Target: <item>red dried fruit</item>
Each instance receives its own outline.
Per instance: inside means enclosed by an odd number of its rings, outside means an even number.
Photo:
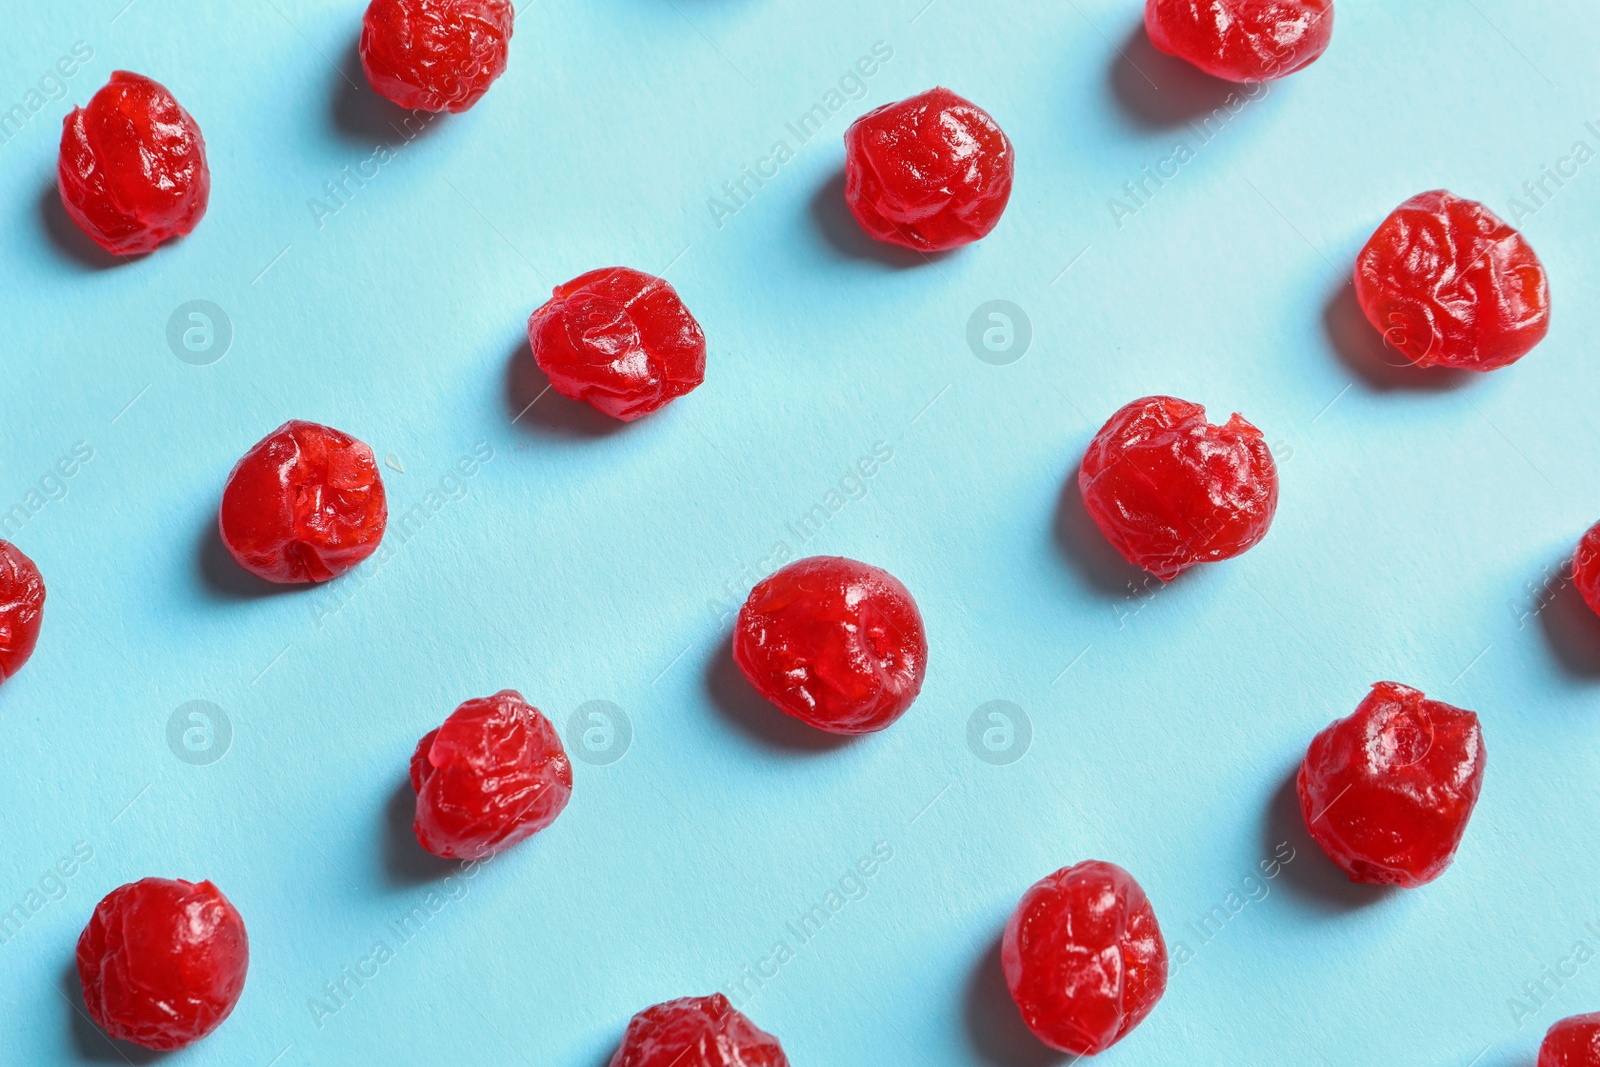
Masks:
[[[609,1067],[788,1067],[788,1061],[776,1038],[758,1028],[720,993],[705,997],[677,999],[647,1008],[634,1016]]]
[[[1438,189],[1415,196],[1396,209],[1374,233],[1358,257],[1354,277],[1356,296],[1367,318],[1390,345],[1419,367],[1441,366],[1482,372],[1513,364],[1545,338],[1551,321],[1548,278],[1537,255],[1522,235],[1481,204]]]
[[[503,690],[492,696],[464,701],[440,727],[421,738],[410,764],[410,778],[417,800],[413,829],[421,846],[443,858],[474,860],[490,857],[548,827],[568,804],[573,783],[570,763],[552,723],[514,690]]]
[[[387,519],[386,496],[372,448],[347,434],[319,424],[292,419],[251,448],[235,466],[224,489],[219,518],[222,541],[235,560],[250,573],[274,583],[289,584],[325,581],[343,573],[373,554],[382,539]]]
[[[1334,19],[1333,0],[1146,0],[1145,27],[1155,48],[1184,60],[1215,77],[1234,82],[1253,83],[1284,77],[1310,65],[1326,51],[1332,39]]]
[[[1584,534],[1574,555],[1572,565],[1574,582],[1586,603],[1596,614],[1600,614],[1600,522]]]
[[[30,658],[37,644],[41,627],[46,591],[42,576],[33,561],[13,544],[0,539],[0,682],[15,675]]]
[[[77,967],[89,1016],[109,1035],[157,1051],[181,1049],[213,1032],[233,1010],[244,988],[249,960],[248,940],[241,915],[212,883],[148,878],[116,888],[99,902],[77,943]]]
[[[418,110],[462,112],[473,106],[506,69],[515,13],[511,0],[372,0],[365,14],[359,47],[363,68],[373,89],[401,107]]]
[[[988,112],[948,90],[939,88],[878,108],[857,119],[846,131],[846,200],[857,221],[874,239],[924,252],[951,250],[984,237],[996,227],[1009,199],[1013,183],[1014,155],[1012,144]]]
[[[1413,888],[1435,879],[1450,865],[1482,787],[1486,755],[1476,714],[1427,698],[1420,691],[1388,681],[1375,684],[1353,714],[1328,726],[1313,739],[1297,777],[1298,800],[1309,831],[1319,847],[1355,882]]]
[[[1007,985],[1029,1029],[1050,1048],[1078,1055],[1099,1054],[1123,1038],[1149,1014],[1166,989],[1168,955],[1153,909],[1138,882],[1122,867],[1102,861],[1085,861],[1053,873],[1029,888],[1007,923],[1002,943],[1002,962]]]
[[[203,138],[196,122],[165,87],[145,76],[118,70],[84,107],[74,109],[64,120],[58,164],[60,194],[67,213],[91,239],[112,254],[128,255],[151,252],[164,240],[192,233],[206,212],[211,182]]]
[[[1258,543],[1268,532],[1279,496],[1276,466],[1260,431],[1236,413],[1221,427],[1207,423],[1203,406],[1167,396],[1151,396],[1127,404],[1107,421],[1088,447],[1079,471],[1079,486],[1086,508],[1103,534],[1124,558],[1167,582],[1195,564],[1233,558]]]
[[[927,642],[921,615],[907,587],[886,571],[848,558],[812,557],[790,563],[754,587],[737,617],[733,645],[734,660],[755,689],[783,712],[823,730],[839,734],[860,734],[884,729],[906,712],[921,690],[927,665]]]
[[[555,288],[552,298],[532,314],[527,327],[533,355],[557,392],[622,421],[632,421],[695,389],[705,378],[706,341],[701,328],[668,281],[628,268],[615,267],[593,270]]]
[[[1536,1067],[1600,1067],[1600,1013],[1590,1013],[1561,1019],[1551,1026],[1541,1044]]]

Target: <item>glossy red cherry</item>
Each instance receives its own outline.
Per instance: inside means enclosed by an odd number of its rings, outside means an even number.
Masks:
[[[250,573],[274,583],[288,584],[325,581],[345,572],[377,551],[386,526],[387,512],[384,488],[371,448],[345,433],[319,424],[292,419],[251,448],[232,470],[224,491],[219,517],[222,542],[236,561]]]
[[[422,737],[411,760],[410,777],[417,800],[413,830],[421,846],[439,857],[472,860],[488,858],[549,826],[567,805],[573,785],[571,765],[552,723],[514,690],[504,690],[489,697],[464,701],[439,728]]]
[[[209,199],[210,177],[203,137],[196,122],[164,86],[144,76],[118,70],[84,107],[76,108],[65,118],[58,162],[60,194],[67,213],[87,235],[108,252],[119,255],[148,253],[165,240],[192,232],[205,214]]]
[[[1574,555],[1572,565],[1574,582],[1586,603],[1596,614],[1600,614],[1600,522],[1587,531],[1581,539]]]
[[[1165,990],[1168,967],[1166,947],[1153,910],[1142,888],[1127,871],[1106,861],[1086,861],[1055,872],[1034,885],[1024,895],[1007,924],[1002,942],[1002,963],[1007,985],[1029,1029],[1050,1048],[1078,1055],[1094,1055],[1112,1047],[1148,1016]]]
[[[704,997],[682,998],[649,1007],[634,1016],[609,1067],[789,1067],[787,1059],[776,1038],[756,1027],[747,1017],[733,1007],[722,993]]]
[[[860,734],[884,729],[906,712],[921,690],[927,665],[927,642],[921,614],[906,587],[885,570],[841,557],[812,557],[788,564],[753,588],[736,621],[733,648],[734,660],[755,689],[780,710],[813,726],[836,734]]]
[[[1541,1044],[1536,1067],[1600,1067],[1600,1013],[1590,1013],[1561,1019],[1551,1026]]]
[[[364,71],[373,89],[401,107],[432,112],[462,112],[473,106],[506,69],[515,13],[511,0],[372,0],[364,17],[359,50]]]
[[[115,889],[99,902],[77,943],[77,967],[89,1016],[111,1036],[158,1052],[183,1048],[213,1032],[233,1010],[244,988],[249,961],[248,939],[240,914],[212,883],[148,878]]]
[[[1480,371],[1492,370],[1514,363],[1544,339],[1550,326],[1550,299],[1547,275],[1537,255],[1522,235],[1481,204],[1441,190],[1419,194],[1398,207],[1375,232],[1357,258],[1354,280],[1357,298],[1367,318],[1388,343],[1420,368],[1438,366]]]
[[[1171,397],[1153,396],[1130,402],[1108,420],[1089,445],[1079,470],[1079,487],[1088,512],[1107,539],[1125,559],[1167,582],[1195,564],[1233,558],[1258,543],[1268,532],[1279,498],[1276,466],[1261,432],[1236,413],[1224,426],[1207,423],[1203,406]]]
[[[555,288],[552,299],[535,311],[527,323],[532,354],[558,393],[625,422],[655,411],[700,385],[705,375],[706,341],[700,326],[667,281],[633,269],[614,267],[589,272]]]
[[[1015,155],[1011,143],[988,112],[946,89],[938,88],[876,109],[856,120],[846,131],[846,200],[857,221],[874,239],[924,252],[949,250],[975,241],[990,233],[1000,220],[1012,191]]]
[[[0,682],[15,675],[30,658],[36,646],[41,628],[46,591],[42,576],[32,560],[13,544],[0,539]]]
[[[1266,81],[1292,74],[1318,59],[1331,43],[1334,20],[1334,0],[1146,0],[1145,25],[1152,44],[1161,51],[1179,57],[1214,77],[1241,83]]]
[[[1318,845],[1354,882],[1415,888],[1438,877],[1452,862],[1482,787],[1486,756],[1477,715],[1426,697],[1420,691],[1390,682],[1379,682],[1349,717],[1334,722],[1313,739],[1297,777],[1298,800],[1309,831]]]

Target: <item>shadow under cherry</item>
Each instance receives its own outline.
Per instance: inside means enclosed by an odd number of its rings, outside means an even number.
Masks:
[[[995,1067],[1051,1067],[1071,1061],[1073,1057],[1052,1050],[1033,1035],[1024,1022],[1006,984],[1002,964],[1003,933],[996,935],[970,974],[965,989],[963,1013],[969,1044],[981,1063]]]
[[[857,741],[858,737],[833,734],[813,727],[779,710],[759,694],[744,676],[733,656],[731,637],[721,643],[705,669],[705,688],[713,706],[723,718],[744,734],[772,749],[795,752],[821,753],[839,750]]]

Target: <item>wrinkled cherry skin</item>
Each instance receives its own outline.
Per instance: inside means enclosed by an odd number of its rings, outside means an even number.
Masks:
[[[1584,600],[1591,610],[1600,616],[1600,522],[1587,531],[1580,541],[1573,558],[1573,578]]]
[[[343,573],[376,552],[387,524],[386,495],[371,447],[343,432],[315,423],[291,419],[257,444],[235,466],[225,487],[219,515],[221,539],[234,559],[250,573],[273,583],[290,584],[325,581]]]
[[[1309,832],[1325,853],[1355,882],[1413,888],[1435,879],[1450,865],[1482,788],[1486,754],[1476,714],[1427,698],[1420,691],[1390,682],[1379,682],[1349,717],[1334,722],[1313,739],[1297,777],[1298,798]]]
[[[249,961],[248,941],[241,915],[212,883],[148,878],[117,888],[100,901],[77,943],[77,967],[89,1016],[112,1037],[160,1052],[182,1048],[210,1034],[230,1015],[244,989]]]
[[[1107,539],[1126,560],[1168,582],[1195,564],[1233,558],[1258,543],[1268,532],[1279,498],[1276,466],[1260,431],[1236,413],[1221,427],[1207,423],[1203,406],[1171,397],[1153,396],[1130,402],[1111,417],[1089,445],[1079,471],[1079,487],[1088,512]]]
[[[1541,1044],[1536,1067],[1600,1067],[1600,1013],[1590,1013],[1561,1019],[1551,1026]]]
[[[33,561],[13,544],[0,539],[0,683],[14,676],[30,658],[37,644],[42,622],[46,590],[42,576]]]
[[[75,108],[64,120],[58,164],[60,193],[66,212],[88,236],[108,252],[118,255],[146,254],[168,239],[192,233],[206,212],[211,184],[203,137],[195,121],[164,86],[144,76],[118,70],[85,107]]]
[[[951,250],[985,237],[997,225],[1009,199],[1013,185],[1014,151],[1009,140],[988,112],[946,89],[938,88],[876,109],[856,120],[846,131],[846,200],[857,221],[874,239],[924,252]]]
[[[621,1044],[608,1067],[788,1067],[788,1061],[776,1038],[758,1028],[720,993],[705,997],[682,998],[653,1006],[634,1015]]]
[[[416,110],[462,112],[473,106],[506,69],[515,13],[511,0],[372,0],[364,17],[359,49],[364,72],[375,91],[402,107]]]
[[[1141,887],[1126,870],[1105,861],[1086,861],[1055,872],[1034,885],[1024,895],[1007,924],[1002,941],[1002,963],[1007,985],[1029,1029],[1050,1048],[1078,1055],[1099,1054],[1123,1038],[1149,1014],[1166,989],[1168,953],[1153,910]]]
[[[567,805],[573,786],[571,765],[552,723],[516,691],[504,690],[489,697],[464,701],[440,727],[421,738],[410,764],[410,778],[417,799],[413,829],[419,843],[429,852],[447,859],[483,860],[549,827]]]
[[[847,558],[812,557],[790,563],[754,587],[737,617],[733,645],[734,660],[755,689],[780,710],[817,728],[836,734],[859,734],[883,730],[905,713],[920,692],[926,671],[928,647],[922,617],[908,589],[885,570]]]
[[[657,410],[703,383],[707,345],[701,328],[668,281],[628,268],[615,267],[593,270],[555,288],[552,298],[529,317],[528,332],[533,355],[557,392],[622,421],[631,421]]]
[[[1497,369],[1517,361],[1546,337],[1551,320],[1548,278],[1539,258],[1523,236],[1482,204],[1439,190],[1419,194],[1398,207],[1380,226],[1358,256],[1354,276],[1357,298],[1369,322],[1383,335],[1385,342],[1420,367],[1445,367],[1481,371]]]
[[[1325,52],[1331,41],[1334,22],[1334,0],[1146,0],[1145,22],[1148,36],[1156,49],[1184,60],[1214,77],[1238,83],[1254,83],[1284,77],[1308,66]]]

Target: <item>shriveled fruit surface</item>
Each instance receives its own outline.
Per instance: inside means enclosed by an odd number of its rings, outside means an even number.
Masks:
[[[1417,887],[1438,877],[1451,863],[1482,788],[1486,754],[1477,715],[1426,697],[1421,691],[1391,682],[1379,682],[1373,688],[1351,716],[1334,722],[1315,737],[1308,749],[1297,778],[1298,798],[1311,837],[1354,882]]]
[[[433,112],[462,112],[473,106],[506,69],[515,13],[511,0],[373,0],[365,14],[359,47],[363,68],[374,90],[402,107]]]
[[[148,878],[115,889],[99,902],[78,941],[76,959],[86,1007],[93,1020],[113,1037],[159,1051],[181,1049],[214,1031],[230,1015],[243,990],[249,963],[249,946],[242,917],[213,883]]]
[[[1150,1013],[1165,990],[1168,966],[1167,950],[1153,910],[1142,888],[1125,869],[1104,861],[1086,861],[1055,872],[1034,885],[1024,895],[1007,924],[1002,941],[1002,963],[1007,985],[1029,1029],[1043,1042],[1056,1050],[1081,1055],[1101,1053],[1123,1038]]]
[[[1183,59],[1214,77],[1239,83],[1260,82],[1290,75],[1320,58],[1331,42],[1334,20],[1334,0],[1147,0],[1145,18],[1147,34],[1157,49]]]
[[[326,581],[346,571],[376,552],[387,524],[386,494],[371,448],[348,434],[319,424],[292,419],[252,447],[237,464],[226,482],[219,517],[221,537],[232,557],[249,572],[274,583],[289,584]]]
[[[948,250],[978,240],[994,230],[1010,198],[1014,172],[1014,148],[1000,127],[985,110],[942,87],[875,109],[855,121],[846,132],[846,199],[857,221],[874,239],[925,252]]]
[[[1523,236],[1481,204],[1438,189],[1417,195],[1400,206],[1382,223],[1358,256],[1354,279],[1358,299],[1369,322],[1383,335],[1385,342],[1419,367],[1442,367],[1486,371],[1506,366],[1523,357],[1547,335],[1550,323],[1549,281],[1541,261]]]
[[[701,384],[705,376],[706,342],[700,326],[669,282],[630,268],[613,267],[593,270],[555,288],[552,298],[533,313],[527,326],[533,357],[556,391],[622,421],[631,421],[657,410]]]
[[[906,587],[883,569],[842,557],[811,557],[787,565],[753,588],[736,621],[733,650],[736,663],[758,692],[782,711],[820,729],[839,734],[860,734],[884,729],[906,712],[920,691],[926,670],[928,645],[921,614]]]
[[[204,140],[197,123],[164,86],[145,76],[118,69],[85,107],[75,108],[64,120],[58,165],[60,195],[67,213],[91,239],[112,254],[127,255],[151,252],[163,241],[191,233],[207,212],[211,179]]]
[[[1223,426],[1207,423],[1204,407],[1172,397],[1152,396],[1131,402],[1112,416],[1090,443],[1080,467],[1079,487],[1087,510],[1103,534],[1127,561],[1169,581],[1193,565],[1236,557],[1266,537],[1278,501],[1278,474],[1262,432],[1235,413]]]
[[[421,846],[444,858],[486,859],[549,826],[567,805],[573,785],[571,765],[551,722],[514,690],[504,690],[489,697],[464,701],[439,728],[422,737],[411,759],[410,774],[416,797],[414,832]]]
[[[787,1059],[776,1038],[755,1026],[747,1017],[733,1007],[723,994],[683,998],[652,1006],[633,1016],[620,1046],[610,1062],[610,1067],[789,1067]]]

